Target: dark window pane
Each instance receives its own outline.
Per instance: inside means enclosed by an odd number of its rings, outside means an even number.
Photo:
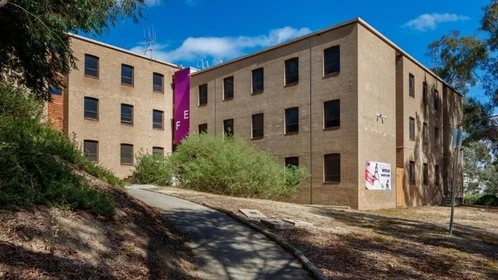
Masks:
[[[156,129],[163,129],[163,111],[155,110],[153,110],[153,128]]]
[[[413,141],[415,140],[415,122],[414,118],[410,117],[409,120],[409,139]]]
[[[434,107],[436,111],[439,111],[440,107],[440,103],[439,94],[438,90],[435,90],[434,93]]]
[[[155,156],[155,154],[160,155],[164,155],[164,149],[161,147],[153,147],[152,152]]]
[[[121,123],[128,124],[133,124],[133,105],[121,104]]]
[[[341,181],[341,169],[340,154],[329,154],[324,156],[324,177],[325,175],[324,181],[327,182],[333,182],[337,183]]]
[[[90,119],[98,119],[98,99],[87,97],[85,97],[84,100],[84,117]]]
[[[122,84],[133,85],[133,75],[134,69],[133,67],[128,65],[122,64],[121,67],[121,82]]]
[[[285,84],[287,85],[291,84],[298,83],[299,79],[299,61],[297,57],[285,61]]]
[[[324,126],[325,128],[338,127],[340,126],[340,100],[331,100],[333,101],[328,101],[324,103]]]
[[[122,165],[132,165],[133,163],[133,145],[127,144],[121,144],[121,148],[120,161]]]
[[[226,119],[228,120],[224,120],[223,123],[224,135],[227,136],[233,136],[234,134],[234,120],[232,119]]]
[[[340,48],[339,46],[335,46],[324,50],[324,75],[341,72],[340,71]]]
[[[252,138],[260,138],[264,137],[264,114],[260,113],[262,114],[256,114],[252,116]]]
[[[439,176],[440,176],[439,174],[440,170],[439,172],[439,166],[437,165],[435,165],[435,185],[438,186],[440,185]]]
[[[426,82],[424,82],[423,85],[423,103],[426,104],[428,103],[428,86]]]
[[[84,140],[84,153],[87,158],[91,161],[93,162],[97,162],[98,160],[98,141],[86,140]]]
[[[208,89],[207,84],[204,84],[199,86],[199,105],[206,105],[208,102]]]
[[[153,73],[153,91],[159,92],[163,92],[164,82],[164,76],[161,74],[157,73]]]
[[[409,74],[409,96],[414,97],[415,97],[415,88],[414,90],[415,85],[414,76],[411,74]]]
[[[60,88],[53,86],[49,86],[49,91],[50,95],[62,95],[62,90]]]
[[[286,133],[298,133],[299,131],[299,109],[300,108],[297,107],[293,108],[289,108],[285,110],[285,125]]]
[[[299,157],[288,157],[286,158],[285,159],[285,164],[286,168],[288,166],[294,166],[298,167],[299,165]]]
[[[199,127],[199,134],[203,133],[207,133],[207,123],[203,123],[205,124],[200,124]]]
[[[252,71],[252,92],[255,93],[262,92],[264,89],[264,70],[263,68],[259,68]]]
[[[425,121],[423,124],[423,138],[424,144],[427,144],[428,142],[428,125]]]
[[[95,56],[87,54],[85,54],[85,75],[87,76],[98,77],[99,75],[99,58]]]
[[[232,76],[233,77],[228,77],[224,79],[224,100],[231,99],[233,98],[234,94],[234,77]]]
[[[428,165],[425,163],[424,162],[423,169],[423,183],[424,185],[428,185]]]
[[[414,161],[410,161],[409,166],[409,181],[411,185],[415,185],[416,181],[415,176],[415,163]]]

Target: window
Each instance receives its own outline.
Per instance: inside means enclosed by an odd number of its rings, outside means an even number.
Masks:
[[[155,155],[159,155],[164,156],[164,148],[160,147],[153,147],[152,150],[152,154]]]
[[[424,144],[427,144],[428,142],[428,125],[425,121],[423,124],[423,138]]]
[[[130,66],[125,64],[121,64],[121,84],[129,85],[133,86],[134,82],[134,70],[133,66]]]
[[[424,185],[428,185],[428,165],[429,164],[425,163],[423,165],[423,183]]]
[[[440,101],[439,94],[438,90],[434,90],[434,107],[436,111],[439,111],[440,107]]]
[[[133,105],[121,104],[121,123],[123,124],[127,124],[132,125],[133,123]]]
[[[199,86],[199,106],[206,105],[208,102],[208,89],[207,84],[204,84]]]
[[[234,77],[232,76],[230,77],[224,78],[223,82],[224,94],[224,100],[228,100],[233,99],[234,93]]]
[[[440,173],[439,166],[439,165],[435,165],[435,185],[438,186],[440,185],[440,180],[439,176],[440,178],[439,171]]]
[[[334,46],[332,47],[324,50],[324,75],[326,75],[340,72],[340,47],[338,46]]]
[[[285,61],[285,85],[289,85],[298,83],[299,81],[299,60],[296,56],[296,58],[289,59]]]
[[[84,100],[84,118],[98,120],[98,99],[89,97],[85,97]]]
[[[252,137],[253,139],[258,138],[263,138],[264,136],[264,115],[265,114],[262,113],[258,114],[252,115]]]
[[[289,157],[285,158],[285,165],[286,167],[293,166],[298,167],[299,165],[299,157]]]
[[[409,76],[409,96],[411,97],[415,97],[415,79],[414,75],[410,73]]]
[[[410,161],[409,164],[409,181],[410,185],[414,185],[416,184],[415,171],[415,163],[414,161]]]
[[[207,133],[207,123],[203,123],[205,124],[201,124],[198,126],[199,132],[199,134],[203,133]]]
[[[164,75],[157,73],[153,73],[153,91],[163,93],[164,91]]]
[[[288,134],[298,133],[299,131],[299,108],[297,107],[293,107],[295,108],[291,108],[285,109],[285,133]]]
[[[435,138],[435,146],[438,147],[439,145],[440,140],[439,133],[439,128],[437,127],[434,128]]]
[[[224,135],[228,137],[233,136],[234,134],[234,120],[232,119],[228,119],[223,121],[223,125]]]
[[[120,161],[121,165],[133,165],[133,145],[129,144],[121,144],[121,146]]]
[[[53,86],[49,86],[49,91],[50,95],[62,95],[62,90],[60,88]]]
[[[324,103],[324,128],[328,128],[339,127],[340,125],[340,100],[331,100],[333,101],[328,101]]]
[[[156,129],[163,129],[163,111],[155,110],[153,110],[153,128]]]
[[[412,117],[410,117],[409,120],[409,140],[414,141],[415,139],[415,119]]]
[[[98,160],[98,141],[88,140],[84,140],[83,146],[85,155],[88,159],[89,160],[93,162],[97,162]]]
[[[427,82],[424,81],[423,86],[423,104],[426,105],[427,105],[428,101],[428,87]]]
[[[85,54],[85,76],[94,77],[98,78],[99,76],[99,58],[95,56],[87,54]]]
[[[340,154],[328,154],[324,156],[324,182],[329,183],[339,183],[341,179],[341,169]]]
[[[259,68],[252,71],[252,93],[259,93],[263,91],[264,89],[264,70],[263,68]]]

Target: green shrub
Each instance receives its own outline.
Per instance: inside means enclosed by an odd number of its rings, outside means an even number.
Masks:
[[[491,194],[487,194],[482,196],[476,201],[477,206],[478,205],[497,206],[498,206],[498,197],[495,195]]]
[[[133,182],[139,184],[153,184],[161,186],[165,186],[170,184],[171,174],[171,167],[170,163],[164,156],[155,154],[151,155],[147,154],[142,154],[137,157],[137,163],[134,170],[133,175]]]
[[[481,196],[482,195],[476,194],[471,194],[469,195],[465,195],[463,201],[464,205],[475,205],[477,201]]]
[[[233,196],[252,197],[275,199],[289,197],[297,191],[297,186],[308,174],[304,168],[286,168],[277,162],[275,158],[266,153],[255,149],[245,142],[235,137],[218,137],[207,134],[196,134],[187,138],[169,158],[172,170],[172,174],[177,181],[180,187],[201,191]]]

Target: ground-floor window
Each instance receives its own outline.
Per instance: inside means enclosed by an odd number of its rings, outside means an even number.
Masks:
[[[336,153],[337,154],[328,154],[324,156],[324,182],[329,183],[339,183],[341,180],[341,161],[340,154]]]

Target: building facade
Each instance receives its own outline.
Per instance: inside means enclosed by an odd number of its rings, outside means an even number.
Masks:
[[[202,70],[190,73],[188,112],[177,115],[188,116],[190,134],[204,132],[219,135],[232,134],[248,140],[256,147],[276,156],[283,165],[293,164],[306,167],[311,175],[291,201],[300,203],[348,206],[359,209],[387,208],[436,204],[449,194],[449,184],[452,178],[453,154],[449,147],[452,129],[459,125],[462,117],[462,97],[433,73],[361,19],[355,19],[265,50]],[[73,35],[71,39],[75,55],[79,58],[78,69],[69,74],[60,105],[54,99],[53,108],[62,106],[62,129],[69,134],[75,133],[77,140],[85,150],[85,142],[90,149],[98,141],[98,157],[90,150],[89,156],[111,169],[121,178],[131,175],[133,158],[130,162],[129,145],[133,145],[132,155],[140,149],[150,153],[155,146],[166,153],[171,152],[173,146],[171,125],[173,117],[173,75],[180,69],[174,65],[157,61]],[[155,72],[163,76],[163,93],[155,92]],[[156,111],[163,112],[162,129],[155,129]],[[125,106],[133,106],[133,122],[129,124],[129,108]],[[99,115],[95,120],[95,99],[98,100]],[[60,114],[49,105],[49,115]],[[96,78],[85,75],[86,70],[92,76],[96,69],[99,73]],[[85,102],[89,104],[90,112],[85,111]],[[92,67],[96,56],[98,67]],[[126,155],[123,165],[123,148]],[[123,123],[123,104],[125,114]]]

